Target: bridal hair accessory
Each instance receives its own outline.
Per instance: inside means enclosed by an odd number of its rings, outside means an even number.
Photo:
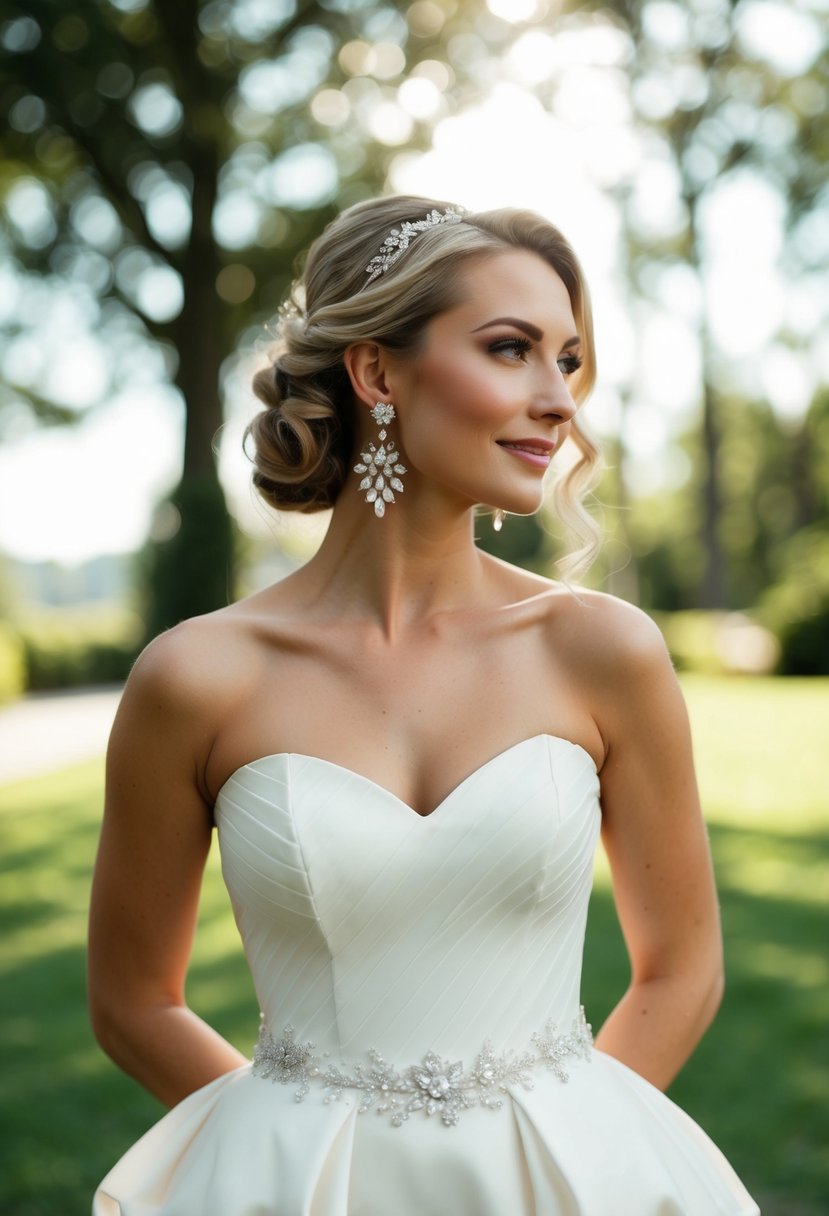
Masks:
[[[364,475],[359,486],[359,491],[366,491],[365,501],[372,504],[377,517],[384,516],[386,503],[396,502],[393,491],[403,493],[404,487],[400,478],[408,470],[398,462],[399,454],[390,442],[386,447],[387,433],[385,428],[395,418],[395,410],[391,403],[378,402],[370,412],[380,428],[379,434],[380,448],[370,440],[365,451],[361,452],[361,461],[354,466],[354,472]]]
[[[385,239],[378,254],[374,257],[366,268],[366,272],[369,276],[368,283],[372,282],[386,272],[403,254],[412,240],[422,231],[446,223],[457,223],[463,221],[463,212],[451,207],[442,213],[433,208],[424,219],[414,222],[406,221],[398,228],[393,228]]]

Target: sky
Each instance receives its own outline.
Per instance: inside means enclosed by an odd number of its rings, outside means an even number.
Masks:
[[[472,209],[514,205],[536,209],[557,224],[573,244],[585,268],[594,303],[600,381],[586,409],[586,420],[598,437],[615,434],[620,424],[620,388],[631,385],[633,404],[625,414],[625,440],[637,493],[658,489],[683,475],[682,458],[669,441],[688,424],[699,398],[699,359],[695,333],[700,307],[705,309],[733,385],[768,397],[782,415],[799,416],[819,382],[829,381],[829,334],[815,344],[807,359],[771,342],[781,325],[806,331],[828,315],[827,301],[785,282],[780,266],[782,212],[779,199],[764,181],[747,173],[711,193],[704,219],[713,269],[701,298],[697,280],[676,270],[660,289],[671,306],[640,323],[626,302],[619,267],[619,220],[605,187],[608,175],[632,171],[643,216],[657,228],[671,212],[674,184],[659,165],[645,162],[629,125],[627,102],[612,67],[621,50],[608,28],[565,48],[571,64],[550,114],[529,89],[556,68],[554,52],[566,53],[539,29],[520,38],[502,79],[480,105],[437,123],[431,149],[419,154],[402,153],[394,160],[389,189],[447,199]],[[149,357],[126,369],[128,387],[70,428],[32,429],[23,421],[0,450],[0,549],[23,560],[55,559],[71,565],[101,553],[130,552],[144,542],[156,500],[175,484],[181,465],[183,408],[174,390],[164,383],[161,362]],[[17,285],[0,269],[0,308],[49,315],[49,369],[62,400],[80,407],[104,376],[102,353],[84,315],[83,302],[70,294],[22,298]],[[229,382],[226,423],[221,436],[220,473],[235,515],[249,532],[278,534],[279,525],[250,489],[250,467],[240,448],[244,425],[257,407],[248,385],[261,354],[243,350]],[[756,46],[770,55],[788,55],[792,71],[809,57],[809,44],[781,14],[785,6],[769,3],[749,27]],[[399,104],[375,115],[378,137],[408,114],[423,114],[434,101],[427,84],[399,93]],[[14,354],[25,376],[45,358],[44,350],[24,347]],[[16,199],[22,223],[31,218],[36,201],[24,194]],[[508,0],[513,21],[535,0]],[[171,286],[160,281],[151,286],[162,309]],[[233,226],[234,216],[226,210],[221,222]],[[496,13],[507,0],[489,0]]]

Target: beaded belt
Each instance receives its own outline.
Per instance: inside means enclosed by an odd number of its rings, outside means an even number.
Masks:
[[[565,1083],[569,1078],[562,1061],[575,1057],[590,1061],[592,1041],[591,1027],[586,1021],[583,1007],[568,1033],[559,1033],[555,1024],[548,1021],[543,1031],[530,1037],[535,1050],[514,1057],[512,1051],[497,1055],[487,1040],[468,1072],[461,1061],[449,1063],[431,1051],[419,1063],[396,1069],[374,1048],[366,1052],[367,1063],[358,1063],[345,1072],[314,1053],[315,1043],[297,1043],[293,1027],[288,1026],[277,1040],[262,1022],[253,1058],[253,1074],[282,1084],[299,1083],[294,1098],[299,1102],[310,1092],[312,1081],[325,1090],[324,1102],[340,1099],[344,1091],[355,1090],[361,1094],[358,1114],[373,1109],[379,1114],[389,1113],[392,1125],[399,1127],[418,1109],[426,1115],[438,1114],[446,1126],[457,1124],[461,1111],[477,1105],[498,1110],[503,1104],[498,1092],[507,1093],[507,1086],[513,1083],[532,1090],[531,1071],[543,1065]]]

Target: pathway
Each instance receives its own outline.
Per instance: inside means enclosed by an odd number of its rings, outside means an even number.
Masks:
[[[0,784],[55,770],[88,759],[103,755],[114,716],[121,694],[121,686],[106,686],[28,695],[12,705],[0,708]]]

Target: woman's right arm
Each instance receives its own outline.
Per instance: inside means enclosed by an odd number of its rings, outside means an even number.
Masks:
[[[216,673],[216,647],[206,628],[186,622],[156,639],[141,655],[128,680],[111,733],[107,755],[105,809],[91,900],[88,969],[90,1013],[95,1034],[102,1048],[125,1070],[169,1106],[208,1082],[246,1062],[245,1058],[187,1007],[183,990],[194,935],[202,876],[211,840],[211,812],[203,787],[204,764],[212,742],[221,673]]]

